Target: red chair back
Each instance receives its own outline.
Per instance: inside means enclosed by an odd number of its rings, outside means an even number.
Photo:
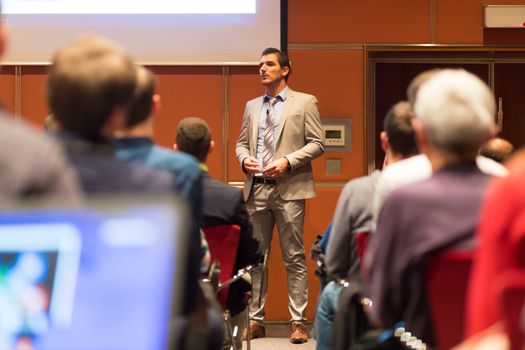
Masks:
[[[515,269],[501,273],[495,280],[494,284],[503,316],[503,322],[509,339],[510,349],[513,350],[523,349],[525,335],[521,328],[521,322],[525,297],[525,270]]]
[[[240,227],[236,225],[217,225],[219,226],[202,227],[208,244],[210,253],[211,261],[218,261],[220,264],[220,272],[219,281],[222,283],[229,279],[233,276],[236,257],[240,234]],[[226,304],[229,288],[226,287],[218,292],[218,299],[222,306],[226,309]]]
[[[357,232],[355,237],[358,255],[362,266],[362,263],[365,252],[369,242],[370,236],[370,232],[368,231],[360,231],[362,232]]]
[[[433,324],[434,333],[438,347],[437,348],[442,350],[449,349],[458,344],[462,341],[464,330],[464,318],[465,300],[471,268],[473,256],[473,250],[449,250],[434,254],[428,258],[426,265],[426,280],[427,296]]]

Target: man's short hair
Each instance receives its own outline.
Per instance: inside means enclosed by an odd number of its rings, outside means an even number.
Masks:
[[[487,84],[473,74],[461,69],[445,69],[435,75],[422,85],[417,95],[415,105],[415,118],[420,120],[427,139],[440,152],[459,155],[466,155],[477,154],[479,148],[492,134],[494,130],[495,104],[494,96]]]
[[[192,155],[201,162],[205,161],[210,148],[211,136],[211,132],[209,126],[203,119],[196,117],[187,117],[180,121],[176,129],[176,143],[179,150]]]
[[[512,144],[508,141],[504,139],[500,138],[492,138],[482,145],[479,152],[480,155],[490,158],[500,163],[502,163],[509,159],[513,152],[514,148]]]
[[[132,99],[129,103],[127,110],[126,127],[131,128],[141,123],[150,117],[152,110],[152,100],[155,93],[155,76],[151,71],[142,66],[136,66],[136,84]]]
[[[409,103],[406,101],[402,101],[395,104],[386,114],[383,125],[384,130],[387,134],[391,150],[395,153],[406,157],[417,154],[419,153],[412,124],[412,110]]]
[[[102,37],[94,36],[85,36],[70,43],[61,48],[54,54],[51,65],[48,70],[47,89],[47,99],[52,112],[60,124],[63,130],[87,137],[100,137],[103,128],[117,107],[126,108],[135,88],[135,69],[131,58],[116,44]]]
[[[260,57],[271,54],[276,54],[278,59],[278,62],[281,68],[288,67],[288,73],[285,77],[286,82],[287,81],[291,73],[291,67],[288,55],[284,52],[278,49],[273,47],[269,47],[269,48],[264,49]]]

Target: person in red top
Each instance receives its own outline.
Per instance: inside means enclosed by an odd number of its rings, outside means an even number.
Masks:
[[[467,337],[485,330],[503,318],[494,288],[494,279],[503,272],[515,268],[525,269],[525,183],[525,151],[520,151],[508,164],[510,172],[508,178],[496,179],[491,185],[483,207],[480,221],[476,235],[479,241],[479,247],[473,268],[467,302]]]

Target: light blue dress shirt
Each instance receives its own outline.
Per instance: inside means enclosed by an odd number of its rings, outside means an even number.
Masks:
[[[258,127],[257,147],[256,156],[257,160],[261,167],[263,163],[264,137],[265,128],[266,124],[266,115],[269,108],[269,96],[265,95],[260,114],[259,118]],[[281,117],[285,101],[290,88],[286,87],[276,96],[277,100],[274,105],[274,150],[277,140],[277,135],[280,125],[281,121]],[[256,173],[255,176],[262,176],[262,173]]]

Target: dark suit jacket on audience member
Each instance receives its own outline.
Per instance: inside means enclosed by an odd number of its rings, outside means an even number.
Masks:
[[[188,283],[192,284],[191,290],[198,288],[197,284],[200,276],[200,230],[202,201],[201,172],[198,166],[196,159],[189,155],[181,152],[174,152],[173,150],[157,146],[154,144],[152,139],[148,137],[126,137],[113,140],[113,145],[116,151],[115,155],[117,159],[124,162],[129,165],[133,165],[146,166],[150,169],[154,169],[168,172],[172,174],[174,181],[172,187],[188,201],[191,214],[191,230],[189,242],[189,259],[187,266]],[[185,302],[184,306],[186,311],[190,311],[194,307]],[[196,294],[186,296],[194,300]]]
[[[137,193],[168,193],[174,191],[174,181],[172,176],[169,172],[156,170],[148,167],[136,165],[127,164],[115,158],[115,150],[111,143],[100,140],[89,140],[73,135],[61,132],[58,136],[65,148],[69,159],[76,170],[82,187],[86,193],[91,194],[102,193],[128,193],[132,194]]]
[[[252,229],[242,195],[241,189],[230,186],[210,177],[206,171],[203,175],[203,227],[227,224],[232,224],[239,225],[241,229],[240,238],[235,265],[235,271],[248,265],[258,263],[261,258],[258,241],[254,238]],[[249,284],[242,279],[234,283],[230,288],[227,303],[232,315],[240,313],[247,305],[244,299],[244,294],[251,289]]]
[[[113,144],[102,140],[90,140],[62,132],[57,136],[67,151],[68,158],[76,170],[82,187],[87,194],[167,194],[175,192],[173,175],[169,172],[135,164],[128,164],[116,159]],[[193,247],[190,240],[189,264],[196,266],[188,270],[186,282],[187,286],[184,301],[183,313],[188,314],[196,307],[200,293],[200,288],[198,284],[199,274],[199,247]]]

